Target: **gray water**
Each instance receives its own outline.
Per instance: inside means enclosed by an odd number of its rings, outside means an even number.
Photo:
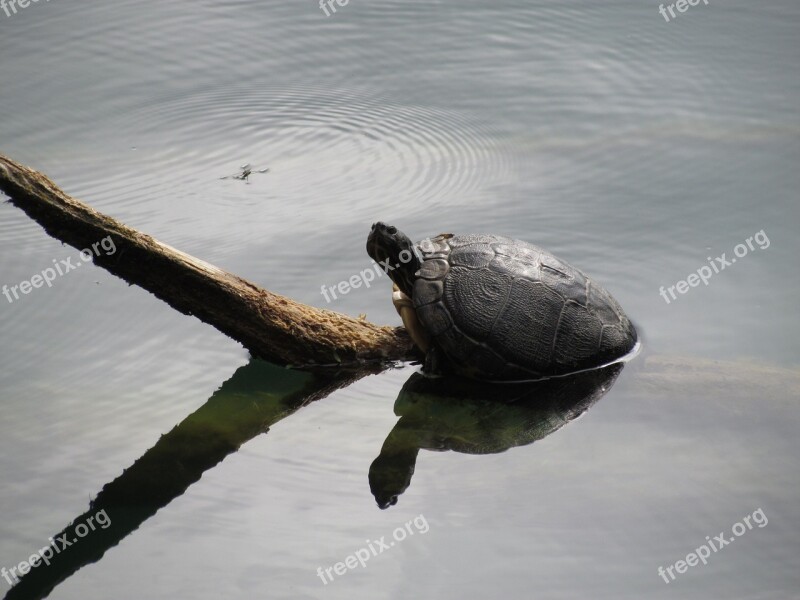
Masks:
[[[384,219],[418,239],[445,231],[495,233],[528,240],[581,268],[613,293],[639,328],[644,346],[604,398],[574,422],[534,444],[488,455],[420,450],[412,483],[396,504],[382,512],[371,495],[366,473],[398,419],[392,406],[414,365],[367,378],[297,411],[235,451],[96,562],[78,571],[50,594],[57,599],[144,598],[706,598],[783,599],[800,595],[798,394],[800,390],[797,256],[800,176],[800,4],[792,0],[702,2],[666,22],[654,2],[352,0],[327,18],[316,2],[114,2],[55,0],[0,14],[0,152],[46,173],[68,193],[166,243],[300,301],[383,323],[398,324],[386,278],[326,303],[320,291],[371,266],[363,246],[371,223]],[[89,507],[88,502],[251,360],[239,344],[96,267],[86,265],[10,303],[0,296],[0,507],[0,567],[17,566]],[[0,206],[0,285],[14,286],[77,252],[55,240],[9,203]],[[759,509],[768,519],[668,584],[657,573]],[[428,527],[324,585],[317,573],[421,515]],[[670,299],[668,290],[724,253],[731,265]],[[245,162],[270,171],[243,181],[228,178]],[[732,263],[738,243],[747,251]]]

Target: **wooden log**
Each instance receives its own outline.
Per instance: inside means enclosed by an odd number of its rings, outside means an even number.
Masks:
[[[41,225],[50,236],[81,250],[110,236],[116,248],[113,255],[96,254],[93,262],[128,282],[144,288],[182,313],[193,315],[244,345],[254,356],[281,365],[308,367],[320,365],[346,367],[368,366],[378,370],[393,361],[409,360],[415,357],[412,341],[403,328],[382,326],[334,312],[305,305],[264,289],[246,280],[178,250],[96,211],[86,204],[68,195],[46,176],[5,156],[0,153],[0,188],[12,203]]]

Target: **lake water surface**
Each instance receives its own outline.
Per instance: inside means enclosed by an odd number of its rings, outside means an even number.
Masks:
[[[283,402],[305,377],[252,361],[238,343],[90,264],[10,303],[0,296],[0,567],[15,567],[88,509],[101,490],[128,470],[126,482],[109,488],[130,531],[51,592],[56,599],[223,598],[309,598],[788,599],[800,595],[800,408],[800,363],[798,196],[800,185],[800,5],[795,0],[702,2],[666,22],[655,2],[351,0],[327,18],[316,1],[169,2],[55,0],[0,14],[0,151],[46,173],[69,193],[141,231],[283,295],[379,323],[399,324],[386,278],[327,302],[319,291],[371,266],[363,247],[372,222],[387,220],[418,240],[441,232],[502,234],[532,242],[579,267],[611,291],[638,326],[644,347],[592,409],[553,434],[570,417],[557,412],[529,417],[548,424],[534,444],[476,449],[467,435],[493,418],[503,432],[520,418],[473,404],[428,404],[400,390],[417,369],[413,365],[366,378],[305,406]],[[49,237],[19,210],[6,203],[0,206],[0,285],[15,285],[78,252]],[[393,429],[421,444],[412,480],[395,505],[381,511],[370,489],[369,469]],[[671,566],[721,532],[735,540],[666,584],[657,569]],[[384,537],[396,544],[325,584],[318,573]],[[728,265],[693,288],[677,284],[725,253]],[[760,509],[766,520],[733,537],[731,528]],[[245,163],[270,170],[244,181],[228,178]],[[191,421],[159,447],[160,437],[194,413]],[[223,445],[202,432],[234,429]],[[102,544],[100,529],[77,544]],[[412,435],[397,421],[412,419]]]

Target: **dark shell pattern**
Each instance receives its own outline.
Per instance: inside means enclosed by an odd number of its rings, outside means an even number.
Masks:
[[[627,355],[636,344],[637,333],[615,298],[580,271],[537,246],[510,238],[488,235],[442,236],[417,244],[423,261],[413,288],[413,300],[419,320],[458,371],[479,378],[499,380],[532,379],[565,374],[606,364]]]

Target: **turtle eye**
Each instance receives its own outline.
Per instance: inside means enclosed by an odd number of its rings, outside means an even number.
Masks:
[[[386,231],[389,235],[393,235],[397,233],[397,229],[395,227],[391,226],[390,226],[388,227],[387,227]]]

